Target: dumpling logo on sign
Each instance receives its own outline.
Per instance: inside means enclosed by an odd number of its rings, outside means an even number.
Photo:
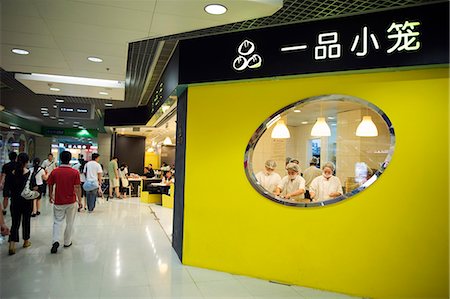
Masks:
[[[254,43],[248,40],[244,40],[239,46],[237,51],[238,51],[239,56],[234,59],[233,64],[233,69],[237,71],[243,71],[248,68],[251,69],[256,69],[261,67],[262,63],[262,58],[259,54],[255,53],[256,47]]]

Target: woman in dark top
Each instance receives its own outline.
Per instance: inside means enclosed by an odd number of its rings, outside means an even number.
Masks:
[[[34,201],[25,199],[20,195],[25,186],[30,172],[27,168],[27,164],[29,160],[27,153],[20,153],[18,156],[16,166],[11,181],[11,193],[12,197],[10,209],[11,211],[12,222],[9,239],[9,255],[14,255],[16,250],[15,246],[15,242],[19,242],[19,231],[20,223],[22,220],[22,236],[24,240],[23,247],[26,248],[31,246],[30,237],[30,219]]]

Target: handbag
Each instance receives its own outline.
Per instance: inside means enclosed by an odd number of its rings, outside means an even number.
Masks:
[[[129,185],[129,181],[125,178],[121,178],[122,187],[127,188]]]
[[[21,193],[21,197],[26,198],[24,199],[31,200],[36,199],[40,195],[38,191],[31,190],[30,187],[30,183],[31,173],[29,173],[28,178],[26,182],[25,186]]]
[[[87,192],[92,191],[99,188],[99,185],[97,180],[87,180],[83,185],[83,189]]]

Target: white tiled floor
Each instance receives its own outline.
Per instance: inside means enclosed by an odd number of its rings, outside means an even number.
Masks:
[[[32,247],[25,249],[19,246],[16,255],[7,256],[7,242],[0,246],[0,298],[164,298],[344,298],[353,298],[348,296],[293,286],[280,285],[257,279],[181,265],[170,243],[172,224],[172,210],[153,205],[140,204],[137,198],[121,201],[100,202],[92,215],[85,212],[78,213],[76,219],[73,246],[67,249],[60,247],[57,254],[50,254],[52,227],[51,207],[45,199],[41,215],[32,219],[31,241]],[[10,224],[9,210],[6,220]]]

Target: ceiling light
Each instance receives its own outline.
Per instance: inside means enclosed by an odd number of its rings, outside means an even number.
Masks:
[[[276,125],[272,131],[271,137],[275,139],[285,139],[290,138],[290,133],[288,129],[283,120],[279,120]]]
[[[294,109],[295,114],[296,113],[300,113],[302,111],[298,109]]]
[[[376,126],[373,122],[371,116],[363,116],[363,120],[361,122],[358,126],[356,132],[356,136],[365,137],[373,137],[378,136],[378,131]]]
[[[17,48],[15,48],[11,50],[13,53],[21,55],[28,55],[30,52],[26,50]]]
[[[100,91],[99,94],[102,95],[109,95],[109,93],[108,92]]]
[[[78,121],[74,121],[73,123],[78,125],[80,123]]]
[[[125,89],[125,82],[123,81],[114,80],[98,79],[82,77],[65,76],[34,73],[30,74],[24,74],[16,73],[15,78],[20,81],[21,80],[27,80],[52,83],[59,83],[80,85],[101,87],[108,88]]]
[[[41,107],[41,111],[46,111],[49,109],[46,107]]]
[[[308,122],[306,121],[302,121],[301,124],[308,124]]]
[[[205,5],[204,10],[208,13],[214,15],[219,15],[224,14],[227,10],[228,9],[224,6],[220,4],[210,4],[206,6]]]
[[[328,119],[331,120],[335,119],[335,117],[329,116]]]
[[[49,89],[52,91],[56,91],[56,92],[60,91],[60,88],[50,87]]]
[[[326,122],[324,117],[318,117],[316,122],[313,127],[311,131],[311,136],[331,136],[331,132],[330,128]]]
[[[92,62],[100,63],[103,62],[103,59],[99,58],[100,57],[96,57],[90,56],[92,57],[88,57],[87,59]]]
[[[64,100],[62,99],[56,99],[55,102],[60,103],[64,103]]]
[[[170,138],[168,137],[166,137],[163,142],[164,145],[172,145],[172,142]]]
[[[10,129],[15,130],[19,128],[15,126],[10,126]]]
[[[50,116],[51,119],[56,119],[56,117],[54,116]]]
[[[105,106],[107,107],[111,107],[114,105],[111,103],[105,103]]]
[[[57,105],[53,105],[53,108],[56,109],[57,109]]]

